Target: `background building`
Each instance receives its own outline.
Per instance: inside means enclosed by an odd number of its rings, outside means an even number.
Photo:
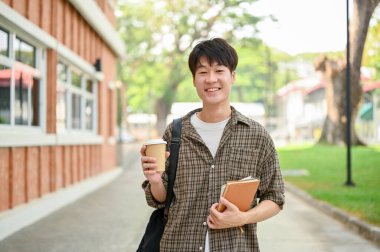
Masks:
[[[124,55],[124,46],[115,29],[115,19],[113,7],[114,1],[104,0],[33,0],[0,0],[0,212],[7,210],[99,174],[116,166],[116,148],[115,143],[116,109],[115,88],[117,60]]]
[[[323,81],[317,78],[306,78],[289,83],[277,91],[276,96],[276,102],[278,109],[278,126],[273,135],[277,138],[285,139],[290,142],[318,141],[322,132],[323,124],[327,114],[327,104],[325,94],[325,85]],[[380,144],[380,81],[366,81],[362,80],[363,98],[359,106],[359,112],[355,121],[355,128],[361,140],[368,144]]]

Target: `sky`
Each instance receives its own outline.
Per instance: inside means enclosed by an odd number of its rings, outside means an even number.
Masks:
[[[340,51],[344,50],[346,43],[346,0],[260,0],[252,6],[254,12],[260,15],[267,15],[271,14],[279,20],[276,24],[270,21],[262,22],[259,27],[263,40],[270,46],[286,52],[292,55],[305,52],[313,52]],[[350,3],[350,14],[352,10],[352,3]]]

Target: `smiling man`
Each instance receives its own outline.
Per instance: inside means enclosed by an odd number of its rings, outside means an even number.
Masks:
[[[189,113],[182,118],[182,125],[181,145],[174,188],[175,198],[170,208],[169,217],[160,245],[162,251],[259,251],[257,236],[257,223],[275,215],[281,210],[284,203],[284,186],[280,170],[277,154],[272,139],[264,128],[258,123],[242,115],[231,106],[229,98],[232,86],[235,82],[238,59],[236,51],[224,39],[216,38],[200,42],[191,52],[188,62],[193,78],[193,83],[202,102],[202,107]],[[146,146],[141,147],[141,161],[146,180],[143,184],[148,204],[153,207],[164,207],[166,195],[167,173],[156,172],[157,164],[154,158],[146,156],[145,152]],[[252,208],[246,212],[240,211],[237,207],[220,196],[221,187],[226,181],[242,179],[249,176],[260,179],[260,184],[256,197],[252,199]],[[163,137],[170,146],[172,125],[170,123]],[[225,211],[219,213],[217,209],[219,202],[227,207]]]

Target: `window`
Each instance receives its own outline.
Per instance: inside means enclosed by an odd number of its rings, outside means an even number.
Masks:
[[[94,97],[95,99],[94,92],[94,82],[90,80],[87,80],[86,82],[85,101],[85,129],[88,130],[93,130],[94,128]]]
[[[30,66],[34,67],[35,65],[35,48],[26,42],[17,37],[16,38],[14,41],[15,56],[16,60]]]
[[[72,130],[79,131],[86,131],[95,132],[95,128],[96,112],[95,114],[96,96],[96,82],[94,78],[92,78],[76,68],[71,66],[68,64],[61,61],[57,66],[57,110],[57,132],[64,132]]]
[[[9,33],[4,30],[0,28],[0,54],[5,56],[8,57],[9,55]]]
[[[37,55],[41,55],[36,53],[43,50],[35,46],[19,37],[12,32],[0,27],[0,115],[0,125],[9,125],[36,126],[40,126],[41,118],[40,108],[41,90],[41,76],[40,71],[37,67],[37,63],[42,61],[42,55],[39,60]]]
[[[68,82],[67,71],[68,73],[67,66],[61,63],[58,63],[57,68],[57,97],[56,116],[57,132],[63,131],[66,129],[67,125],[67,90],[66,83]]]
[[[0,64],[0,124],[10,124],[11,120],[10,118],[11,104],[11,78],[10,80],[11,73],[11,69],[8,67]]]

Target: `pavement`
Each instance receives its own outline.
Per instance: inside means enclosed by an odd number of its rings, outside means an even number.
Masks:
[[[140,186],[144,178],[141,171],[139,157],[139,151],[140,143],[124,145],[120,161],[123,165],[123,172],[115,179],[100,188],[65,206],[34,223],[20,230],[0,241],[0,252],[128,252],[135,251],[139,243],[152,209],[146,205],[143,191]],[[270,219],[258,224],[258,234],[261,251],[307,252],[380,252],[380,247],[359,235],[340,222],[303,199],[296,193],[287,190],[285,208],[281,213]]]

